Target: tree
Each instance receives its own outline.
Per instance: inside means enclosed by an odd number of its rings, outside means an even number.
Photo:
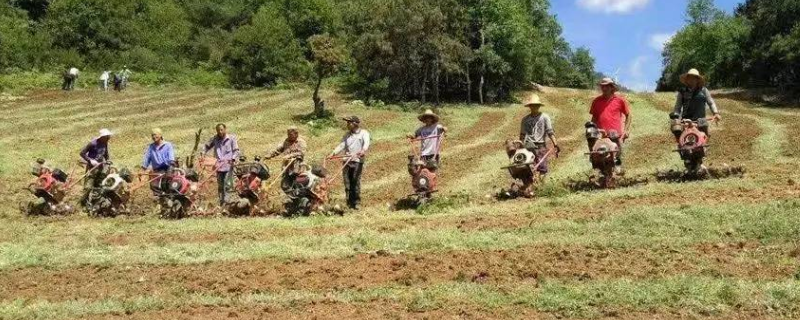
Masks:
[[[231,47],[224,60],[228,67],[228,73],[231,83],[238,87],[261,86],[274,85],[279,79],[298,79],[305,73],[306,67],[301,48],[296,40],[288,23],[275,7],[265,6],[259,10],[250,23],[239,28],[234,32]]]
[[[325,116],[325,112],[324,103],[319,96],[319,92],[323,79],[336,72],[341,64],[345,62],[346,56],[345,52],[336,39],[327,34],[314,35],[307,39],[311,54],[311,61],[313,62],[316,79],[315,87],[312,99],[314,103],[314,113],[317,118],[321,118]]]
[[[694,25],[701,25],[710,23],[721,18],[724,14],[724,12],[715,7],[713,0],[692,0],[688,3],[686,12],[687,16],[687,23]]]

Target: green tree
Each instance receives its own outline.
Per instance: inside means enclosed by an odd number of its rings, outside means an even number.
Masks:
[[[231,83],[238,87],[259,86],[265,86],[274,84],[279,80],[294,80],[300,78],[305,74],[307,67],[302,55],[302,49],[295,38],[287,21],[275,7],[265,6],[259,10],[250,23],[239,28],[234,32],[231,47],[225,58],[225,62],[228,66],[228,73]]]
[[[314,103],[314,113],[317,118],[321,118],[325,116],[326,111],[324,107],[324,103],[319,95],[320,89],[323,79],[335,73],[341,64],[343,64],[346,58],[346,53],[344,49],[338,42],[339,41],[326,33],[321,35],[313,35],[308,39],[308,43],[311,53],[311,60],[314,66],[314,71],[316,78],[312,99]]]

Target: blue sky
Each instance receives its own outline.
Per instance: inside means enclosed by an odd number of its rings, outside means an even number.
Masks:
[[[596,69],[609,75],[615,75],[621,83],[635,90],[652,91],[660,75],[661,65],[661,44],[685,24],[685,10],[688,0],[551,0],[552,11],[563,27],[563,36],[574,47],[583,46],[589,48],[596,61]],[[742,0],[715,0],[716,6],[730,13]]]

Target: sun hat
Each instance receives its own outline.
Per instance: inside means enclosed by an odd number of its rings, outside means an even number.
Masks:
[[[108,129],[104,128],[99,130],[99,137],[111,136],[114,134]]]
[[[418,116],[418,120],[423,121],[426,117],[430,117],[434,119],[434,121],[439,121],[439,116],[430,109],[426,109],[423,113]]]
[[[544,104],[541,100],[539,96],[536,94],[532,94],[526,98],[523,102],[523,106],[530,106],[534,105],[543,106]]]
[[[609,78],[608,77],[600,80],[598,83],[599,86],[606,86],[610,85],[614,87],[615,90],[618,90],[618,87],[615,81],[611,78]]]
[[[704,87],[706,83],[706,81],[704,77],[700,74],[699,70],[692,68],[686,73],[680,76],[680,81],[685,85],[687,85],[687,79],[690,77],[697,77],[699,80],[699,85],[700,87]]]
[[[153,128],[151,131],[151,135],[155,135],[162,136],[163,138],[163,133],[161,129],[159,128]]]
[[[290,126],[287,128],[287,132],[299,132],[299,130],[297,126]]]
[[[349,123],[353,123],[360,124],[361,120],[356,116],[349,116],[341,119]]]

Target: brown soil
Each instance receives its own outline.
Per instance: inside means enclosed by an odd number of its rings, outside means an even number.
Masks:
[[[790,257],[795,246],[761,247],[756,243],[716,245],[710,248],[701,245],[698,249],[663,247],[659,248],[621,249],[560,246],[556,247],[545,246],[529,247],[513,250],[483,251],[466,251],[405,255],[380,251],[369,255],[363,254],[347,258],[282,261],[267,260],[226,262],[179,266],[90,266],[59,270],[32,268],[4,272],[0,277],[0,300],[45,299],[49,301],[134,297],[155,294],[168,295],[182,292],[224,295],[291,290],[323,291],[328,290],[358,290],[384,286],[422,286],[454,281],[478,282],[498,285],[528,283],[535,286],[540,280],[552,278],[582,280],[595,279],[636,278],[640,279],[687,274],[755,279],[781,279],[792,276],[800,265],[800,261],[789,264],[775,262]]]
[[[378,300],[364,303],[348,304],[324,299],[301,305],[289,306],[253,305],[232,307],[228,306],[211,307],[207,306],[199,306],[130,314],[104,315],[86,318],[91,320],[128,319],[173,319],[177,320],[190,319],[350,319],[524,319],[553,320],[587,319],[584,317],[572,318],[556,313],[545,313],[524,305],[511,307],[489,308],[462,304],[439,306],[425,310],[417,310],[395,302]],[[622,309],[603,307],[598,316],[590,318],[600,320],[638,320],[642,319],[659,320],[690,319],[725,320],[756,320],[779,319],[763,315],[764,312],[740,310],[719,315],[697,314],[686,311],[667,311],[653,310],[649,312],[633,312]]]

